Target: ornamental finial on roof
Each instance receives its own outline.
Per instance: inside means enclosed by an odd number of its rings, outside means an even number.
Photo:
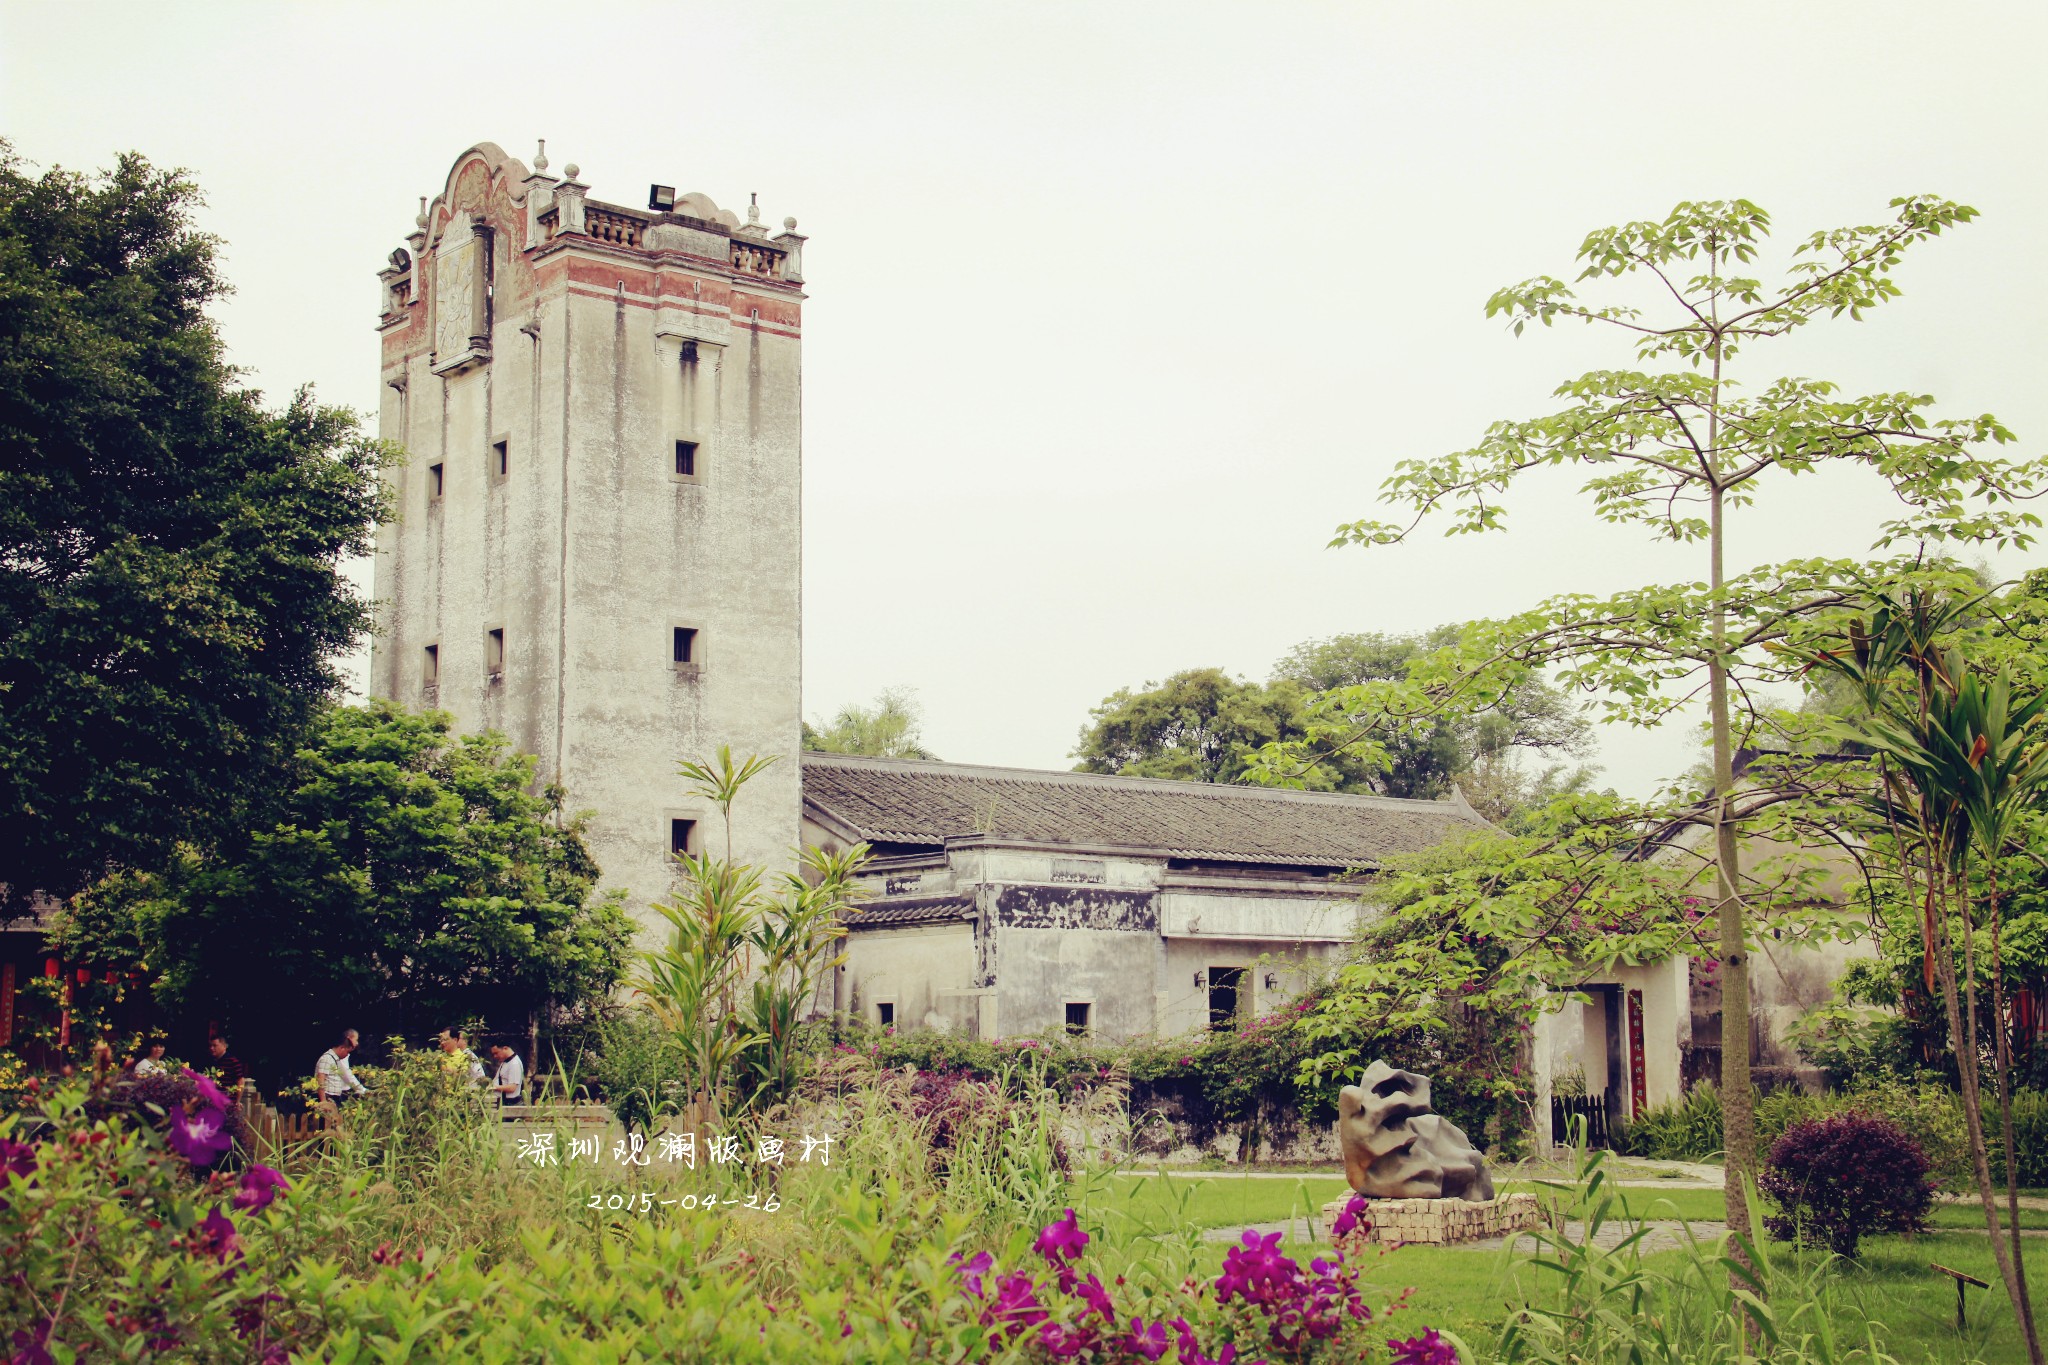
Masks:
[[[750,196],[750,202],[747,214],[748,225],[758,225],[760,214],[758,204],[758,194],[753,192]]]
[[[545,139],[541,137],[538,141],[538,148],[533,165],[534,171],[545,171],[550,164],[545,152]]]
[[[427,205],[427,197],[423,195],[419,197],[419,210],[415,221],[418,228],[423,229],[427,228],[429,222],[426,209]]]

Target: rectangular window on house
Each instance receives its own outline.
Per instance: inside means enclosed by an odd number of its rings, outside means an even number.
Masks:
[[[438,685],[438,644],[429,644],[423,648],[423,684],[427,687],[432,688]]]
[[[696,821],[690,819],[672,818],[670,822],[670,850],[673,855],[695,854],[697,850],[696,831]]]
[[[698,442],[679,439],[674,442],[674,459],[673,478],[679,481],[697,481],[700,477],[700,447]]]
[[[507,478],[509,471],[509,440],[500,440],[492,443],[491,468],[493,480],[501,481]]]
[[[1084,1002],[1068,1002],[1065,1006],[1065,1025],[1068,1036],[1085,1037],[1090,1033],[1092,1005]]]
[[[505,668],[505,631],[501,628],[494,628],[487,631],[486,654],[486,669],[491,682],[502,679]]]
[[[440,501],[444,491],[444,466],[439,463],[428,466],[427,490],[430,503]]]
[[[1208,983],[1210,1030],[1218,1032],[1233,1031],[1237,1028],[1244,1001],[1245,969],[1240,967],[1211,966],[1208,971]]]
[[[687,666],[694,666],[699,663],[697,641],[698,631],[694,628],[678,626],[673,628],[672,649],[672,662],[680,668]]]
[[[876,1007],[878,1024],[885,1028],[893,1027],[895,1023],[895,1006],[893,1002],[879,1002]]]

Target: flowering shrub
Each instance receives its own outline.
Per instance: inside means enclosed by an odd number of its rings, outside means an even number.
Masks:
[[[0,1257],[9,1272],[0,1278],[0,1320],[12,1328],[0,1345],[25,1365],[75,1358],[135,1358],[177,1353],[180,1359],[283,1361],[294,1316],[278,1286],[296,1254],[313,1250],[306,1226],[275,1206],[290,1184],[277,1171],[251,1164],[237,1174],[223,1168],[225,1098],[204,1082],[167,1117],[168,1136],[117,1115],[92,1119],[83,1089],[68,1088],[47,1100],[40,1118],[46,1135],[34,1142],[21,1141],[22,1117],[0,1118]]]
[[[1923,1231],[1934,1193],[1928,1163],[1919,1145],[1892,1121],[1855,1112],[1793,1124],[1770,1148],[1758,1187],[1782,1210],[1765,1224],[1776,1239],[1824,1246],[1843,1257],[1854,1257],[1861,1237],[1870,1233]]]
[[[1209,1285],[1192,1278],[1182,1285],[1178,1301],[1152,1302],[1150,1315],[1120,1312],[1110,1288],[1081,1264],[1090,1240],[1072,1208],[1042,1230],[1033,1248],[1045,1264],[1045,1273],[1019,1268],[998,1274],[992,1255],[952,1258],[963,1290],[979,1307],[978,1318],[998,1346],[1026,1348],[1033,1359],[1157,1363],[1172,1349],[1177,1365],[1252,1365],[1252,1361],[1293,1362],[1360,1360],[1371,1351],[1374,1314],[1361,1297],[1357,1272],[1340,1252],[1312,1260],[1307,1270],[1279,1250],[1282,1234],[1245,1231],[1241,1244],[1228,1249],[1220,1274]],[[1451,1342],[1432,1331],[1409,1341],[1388,1341],[1396,1365],[1458,1365]],[[1355,1229],[1363,1201],[1355,1199],[1344,1215]]]

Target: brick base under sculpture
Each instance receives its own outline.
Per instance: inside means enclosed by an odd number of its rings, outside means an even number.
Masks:
[[[1481,1203],[1452,1198],[1368,1199],[1365,1216],[1371,1226],[1353,1231],[1335,1242],[1339,1250],[1351,1254],[1371,1243],[1449,1244],[1499,1236],[1536,1227],[1541,1219],[1535,1195],[1528,1193],[1511,1193]],[[1324,1227],[1331,1227],[1349,1202],[1349,1197],[1325,1205],[1321,1214]]]

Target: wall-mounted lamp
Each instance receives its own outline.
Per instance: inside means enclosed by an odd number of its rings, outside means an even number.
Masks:
[[[1196,988],[1202,987],[1204,983],[1204,975],[1202,971],[1198,970],[1193,973],[1193,983]]]
[[[1268,972],[1264,977],[1263,983],[1265,989],[1272,990],[1277,988],[1277,974]]]

